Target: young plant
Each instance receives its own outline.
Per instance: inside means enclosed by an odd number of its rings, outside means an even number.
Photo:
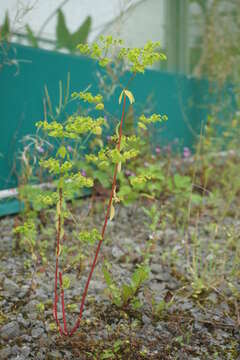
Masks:
[[[108,270],[106,264],[103,268],[103,273],[107,286],[109,296],[112,302],[118,307],[122,309],[126,309],[130,304],[134,310],[139,309],[137,308],[141,307],[141,303],[137,296],[140,289],[143,283],[148,279],[149,275],[149,266],[143,264],[137,267],[132,276],[129,284],[125,283],[118,287],[117,283],[113,279],[110,272]]]
[[[37,127],[42,129],[48,136],[59,143],[56,153],[40,162],[41,167],[54,176],[57,186],[57,191],[43,199],[50,205],[56,204],[56,259],[53,314],[59,331],[61,335],[72,336],[78,329],[82,316],[85,301],[90,283],[97,261],[100,249],[103,242],[108,220],[112,220],[115,214],[115,205],[120,200],[117,193],[117,176],[121,171],[122,165],[128,162],[138,154],[138,149],[133,145],[140,141],[136,136],[123,136],[123,127],[126,107],[128,98],[131,105],[135,102],[134,97],[128,87],[137,73],[144,73],[145,68],[152,65],[157,61],[165,59],[165,55],[158,52],[159,44],[150,41],[142,48],[135,48],[131,49],[122,47],[122,41],[114,40],[110,36],[100,38],[100,44],[95,43],[90,46],[82,43],[78,47],[81,53],[91,57],[99,62],[101,67],[114,67],[113,58],[107,56],[111,52],[119,60],[127,63],[132,74],[127,84],[120,93],[119,104],[122,104],[121,118],[115,130],[115,134],[112,138],[113,149],[109,146],[101,147],[98,152],[87,154],[86,161],[103,170],[113,165],[114,169],[112,184],[105,217],[101,232],[98,237],[98,243],[84,289],[80,305],[79,315],[75,324],[72,329],[68,329],[66,319],[64,298],[65,278],[60,270],[60,257],[62,250],[62,241],[64,233],[64,223],[67,193],[67,187],[69,183],[78,190],[93,187],[93,180],[85,176],[77,169],[67,146],[67,141],[83,143],[92,136],[101,134],[106,121],[102,116],[95,118],[89,115],[72,115],[63,123],[56,120],[49,122],[45,120],[37,123]],[[103,111],[104,107],[103,98],[100,94],[95,95],[86,91],[73,93],[72,97],[86,103],[96,111]],[[134,273],[131,286],[127,287],[124,296],[124,303],[128,302],[137,292],[141,283],[139,273]],[[165,119],[160,115],[154,114],[149,117],[142,115],[139,119],[139,123],[145,128],[152,123],[161,122]],[[135,183],[143,183],[152,178],[147,172],[130,180]],[[63,328],[59,321],[57,309],[60,294],[63,318]],[[85,239],[92,236],[84,234]]]
[[[146,226],[148,226],[152,233],[156,233],[155,232],[159,223],[160,217],[160,212],[156,205],[157,204],[153,204],[150,209],[143,207],[143,210],[146,215],[147,215],[150,220],[150,225],[149,223],[145,223]]]

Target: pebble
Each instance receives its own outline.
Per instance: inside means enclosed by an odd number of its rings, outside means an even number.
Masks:
[[[6,324],[1,328],[1,332],[0,334],[3,339],[7,340],[12,339],[20,335],[20,329],[18,323],[16,321],[12,321],[12,322]]]
[[[27,358],[31,351],[30,347],[28,346],[23,346],[21,350],[22,355],[26,358]]]
[[[3,270],[0,276],[0,282],[2,289],[0,306],[9,323],[4,325],[0,329],[0,359],[19,360],[35,359],[42,360],[74,359],[72,348],[57,350],[55,341],[58,336],[57,332],[50,331],[48,322],[53,322],[52,315],[52,305],[46,302],[53,297],[54,272],[50,271],[36,273],[34,280],[35,284],[34,291],[28,292],[32,277],[29,269],[22,272],[23,266],[23,258],[22,254],[12,256],[6,246],[6,255],[0,259],[0,265]],[[91,281],[88,299],[93,296],[101,308],[102,317],[95,322],[102,321],[104,325],[93,339],[103,342],[109,337],[109,325],[112,333],[119,331],[118,325],[122,324],[122,328],[128,330],[129,321],[134,322],[137,318],[140,325],[134,327],[135,336],[145,343],[146,349],[150,351],[147,346],[148,342],[154,343],[158,338],[158,350],[151,349],[151,354],[159,355],[160,349],[178,335],[175,331],[175,324],[177,329],[177,324],[169,323],[168,318],[157,322],[157,318],[152,319],[151,312],[151,301],[146,306],[146,299],[145,292],[137,294],[144,306],[139,310],[142,320],[134,315],[126,320],[121,319],[121,315],[111,318],[110,301],[105,299],[102,292],[106,285],[102,277],[101,270],[96,269],[96,273]],[[136,211],[123,209],[120,223],[112,222],[109,238],[114,239],[118,235],[121,242],[113,241],[111,247],[106,244],[106,254],[111,254],[114,259],[112,266],[113,277],[127,283],[133,271],[132,256],[136,254],[136,259],[142,261],[140,255],[144,245],[139,246],[141,239],[143,242],[148,238],[147,231],[142,228],[143,216],[136,221]],[[160,301],[164,296],[167,288],[174,289],[180,285],[171,273],[169,268],[160,257],[164,249],[164,244],[171,245],[181,240],[180,233],[172,228],[155,232],[152,236],[156,241],[150,264],[151,272],[151,281],[146,281],[143,288],[149,289],[149,293],[153,295],[156,302]],[[202,333],[206,336],[207,341],[215,347],[222,343],[227,343],[231,336],[235,338],[227,327],[219,331],[205,326],[199,321],[205,319],[193,300],[185,298],[180,293],[175,303],[166,314],[170,316],[178,312],[189,311],[189,316],[193,316],[192,329],[196,344],[196,355],[205,348],[200,344]],[[232,328],[235,324],[232,319],[224,317],[224,313],[229,313],[229,307],[227,303],[218,304],[222,300],[214,293],[209,295],[208,299],[214,309],[215,316]],[[73,301],[78,304],[77,313],[79,309],[79,302],[85,282],[89,265],[87,260],[87,268],[83,272],[79,280],[71,281],[73,288],[65,292],[66,304],[71,303],[74,294],[78,296]],[[92,320],[96,310],[95,306],[87,302],[83,318]],[[47,308],[41,316],[35,306],[43,301]],[[184,359],[181,349],[177,349],[175,354],[180,359]],[[205,346],[206,358],[212,357],[208,353],[208,345]],[[61,305],[59,301],[59,319],[62,319]],[[226,294],[227,286],[223,284],[222,292]],[[42,321],[39,320],[45,317],[47,332]],[[185,264],[181,264],[181,271],[185,273]],[[18,304],[17,315],[14,309],[14,304]],[[10,233],[12,227],[8,227],[6,234]],[[182,242],[178,249],[181,256]],[[70,318],[75,318],[74,314],[68,314]],[[51,345],[47,346],[47,340],[51,340]],[[191,354],[189,358],[198,359]],[[129,262],[125,261],[128,254]],[[49,269],[52,266],[50,258]],[[135,210],[141,214],[140,209]],[[208,313],[207,318],[212,317]],[[133,220],[129,219],[131,214]],[[194,226],[192,231],[196,231]],[[229,291],[229,296],[233,295]]]
[[[39,300],[38,302],[35,298],[34,300],[32,300],[24,306],[23,311],[25,311],[29,316],[29,314],[34,313],[34,315],[37,311],[37,307],[36,309],[37,304],[39,304]]]
[[[35,328],[33,328],[31,334],[34,339],[38,338],[43,334],[44,330],[43,328],[39,327]]]
[[[147,316],[144,314],[143,313],[142,320],[145,325],[147,325],[151,324],[151,319]]]
[[[151,263],[151,272],[154,274],[159,274],[163,272],[163,270],[162,265],[157,263],[153,263],[152,265]]]
[[[17,355],[20,354],[21,351],[18,345],[14,345],[12,348],[12,353],[13,355]]]
[[[18,313],[17,320],[18,324],[24,327],[24,328],[28,328],[29,327],[31,323],[30,320],[28,320],[24,319],[21,313],[19,315]]]
[[[115,246],[113,246],[112,250],[112,254],[114,258],[121,258],[124,254],[124,253],[119,247]]]
[[[10,294],[10,296],[12,296],[19,292],[19,288],[20,289],[18,285],[13,281],[11,279],[5,278],[3,288],[4,286],[4,290]]]
[[[51,360],[61,360],[62,358],[62,354],[58,351],[53,351],[48,354],[48,359]]]
[[[4,360],[9,358],[10,355],[12,351],[10,346],[7,345],[6,347],[1,350],[0,351],[0,359]]]

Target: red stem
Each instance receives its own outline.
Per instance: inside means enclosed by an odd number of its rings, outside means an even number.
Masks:
[[[61,335],[63,334],[63,330],[58,319],[57,313],[58,295],[57,291],[58,281],[58,264],[59,252],[60,244],[61,224],[61,217],[62,197],[62,188],[59,188],[59,204],[60,212],[58,215],[58,224],[57,233],[56,256],[55,275],[54,297],[54,304],[53,311],[54,317],[56,321],[58,328],[59,331]]]
[[[111,206],[115,188],[116,186],[117,173],[118,169],[118,164],[116,164],[115,167],[112,185],[111,193],[108,204],[107,211],[106,213],[101,235],[102,237],[98,244],[93,262],[91,268],[85,287],[81,302],[79,315],[77,320],[74,326],[69,335],[71,336],[75,333],[78,328],[79,327],[83,311],[85,301],[92,276],[94,269],[95,268],[98,256],[104,237],[105,232],[108,221]],[[119,132],[119,137],[117,147],[119,151],[120,149],[122,134],[123,121],[124,117],[126,102],[126,96],[124,93],[124,97],[122,113]]]
[[[113,198],[116,186],[116,182],[118,169],[118,162],[115,166],[112,185],[111,192],[106,213],[104,223],[102,228],[101,237],[97,246],[93,262],[91,266],[90,272],[87,279],[81,301],[79,315],[77,320],[69,334],[67,328],[65,311],[64,298],[64,291],[62,285],[62,274],[63,273],[59,272],[59,277],[61,292],[62,312],[63,316],[64,330],[62,328],[58,319],[57,314],[58,295],[57,291],[58,281],[58,261],[60,244],[61,224],[62,193],[62,188],[59,189],[59,203],[60,213],[58,216],[57,242],[56,266],[55,273],[55,284],[54,295],[55,293],[53,312],[59,331],[61,335],[67,335],[72,336],[77,330],[80,324],[81,319],[86,298],[89,286],[96,264],[99,253],[103,240],[108,221]],[[126,104],[126,96],[124,92],[123,105],[121,119],[119,133],[119,137],[117,145],[117,149],[120,151],[122,132],[123,123]]]
[[[66,319],[65,309],[64,300],[64,291],[62,281],[62,274],[63,273],[59,272],[59,277],[61,292],[61,296],[62,312],[63,316],[64,330],[64,334],[67,335],[68,335]]]

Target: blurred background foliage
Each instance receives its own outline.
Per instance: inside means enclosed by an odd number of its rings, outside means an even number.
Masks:
[[[87,42],[88,36],[91,30],[91,23],[92,21],[90,16],[88,16],[75,32],[71,33],[67,26],[64,14],[62,10],[58,9],[56,12],[57,17],[56,36],[55,49],[57,50],[61,49],[65,49],[72,53],[76,52],[77,50],[76,48],[79,43],[83,43],[83,44]],[[10,41],[12,33],[11,30],[9,17],[6,11],[4,22],[0,28],[0,41]],[[38,37],[27,23],[25,26],[26,33],[26,37],[29,45],[38,49],[39,45]]]

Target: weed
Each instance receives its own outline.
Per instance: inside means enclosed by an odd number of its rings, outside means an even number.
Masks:
[[[98,244],[81,300],[79,316],[71,331],[67,329],[64,299],[64,278],[59,270],[59,262],[62,249],[61,243],[64,233],[63,227],[65,215],[64,210],[66,206],[67,185],[70,181],[72,188],[81,189],[93,186],[93,180],[87,177],[75,168],[75,164],[72,158],[72,154],[66,144],[66,140],[76,141],[83,146],[88,137],[101,135],[103,127],[107,121],[101,116],[94,118],[89,114],[85,116],[76,114],[69,116],[65,123],[54,120],[50,122],[46,120],[37,123],[37,127],[41,129],[51,138],[59,141],[59,146],[55,156],[51,156],[40,161],[41,167],[53,175],[56,180],[57,191],[48,196],[43,197],[43,202],[52,205],[56,203],[56,257],[54,299],[54,305],[53,312],[60,334],[73,335],[80,325],[83,309],[89,286],[103,240],[108,220],[112,220],[115,214],[115,204],[120,201],[117,192],[117,174],[121,172],[122,165],[138,155],[139,151],[134,145],[139,142],[137,137],[128,137],[123,135],[123,123],[127,98],[132,105],[135,100],[133,95],[128,88],[131,82],[137,73],[144,73],[145,67],[151,65],[155,62],[165,58],[165,56],[157,51],[159,43],[148,42],[143,48],[128,49],[123,47],[121,41],[114,40],[110,37],[100,37],[100,45],[95,43],[90,46],[86,44],[79,45],[80,52],[97,60],[102,67],[114,66],[113,61],[107,54],[116,46],[120,47],[117,53],[118,60],[127,62],[133,75],[120,94],[119,103],[123,102],[121,120],[116,128],[115,135],[112,137],[114,148],[108,146],[102,147],[97,151],[86,155],[86,161],[103,170],[107,169],[111,164],[114,168],[114,172],[109,200],[101,235],[97,234]],[[104,107],[103,98],[101,94],[94,95],[86,90],[78,93],[73,93],[71,97],[88,104],[93,111],[102,111]],[[125,286],[123,304],[127,303],[138,290],[140,285],[137,274],[141,277],[139,273],[133,275],[131,287]],[[145,129],[152,123],[162,122],[165,118],[160,115],[154,114],[149,117],[142,115],[139,119],[139,127]],[[130,181],[136,185],[144,183],[151,179],[151,174],[146,173],[133,177]],[[63,328],[60,324],[57,313],[57,307],[59,296],[60,289],[63,318]],[[93,234],[85,234],[81,237],[88,241]]]
[[[135,310],[141,307],[141,303],[137,296],[140,289],[143,283],[148,279],[149,273],[149,269],[147,265],[141,265],[137,267],[132,276],[129,284],[125,283],[120,286],[118,286],[116,281],[114,281],[106,265],[103,268],[103,274],[107,285],[108,293],[111,300],[116,306],[122,309],[126,309],[130,305]]]

